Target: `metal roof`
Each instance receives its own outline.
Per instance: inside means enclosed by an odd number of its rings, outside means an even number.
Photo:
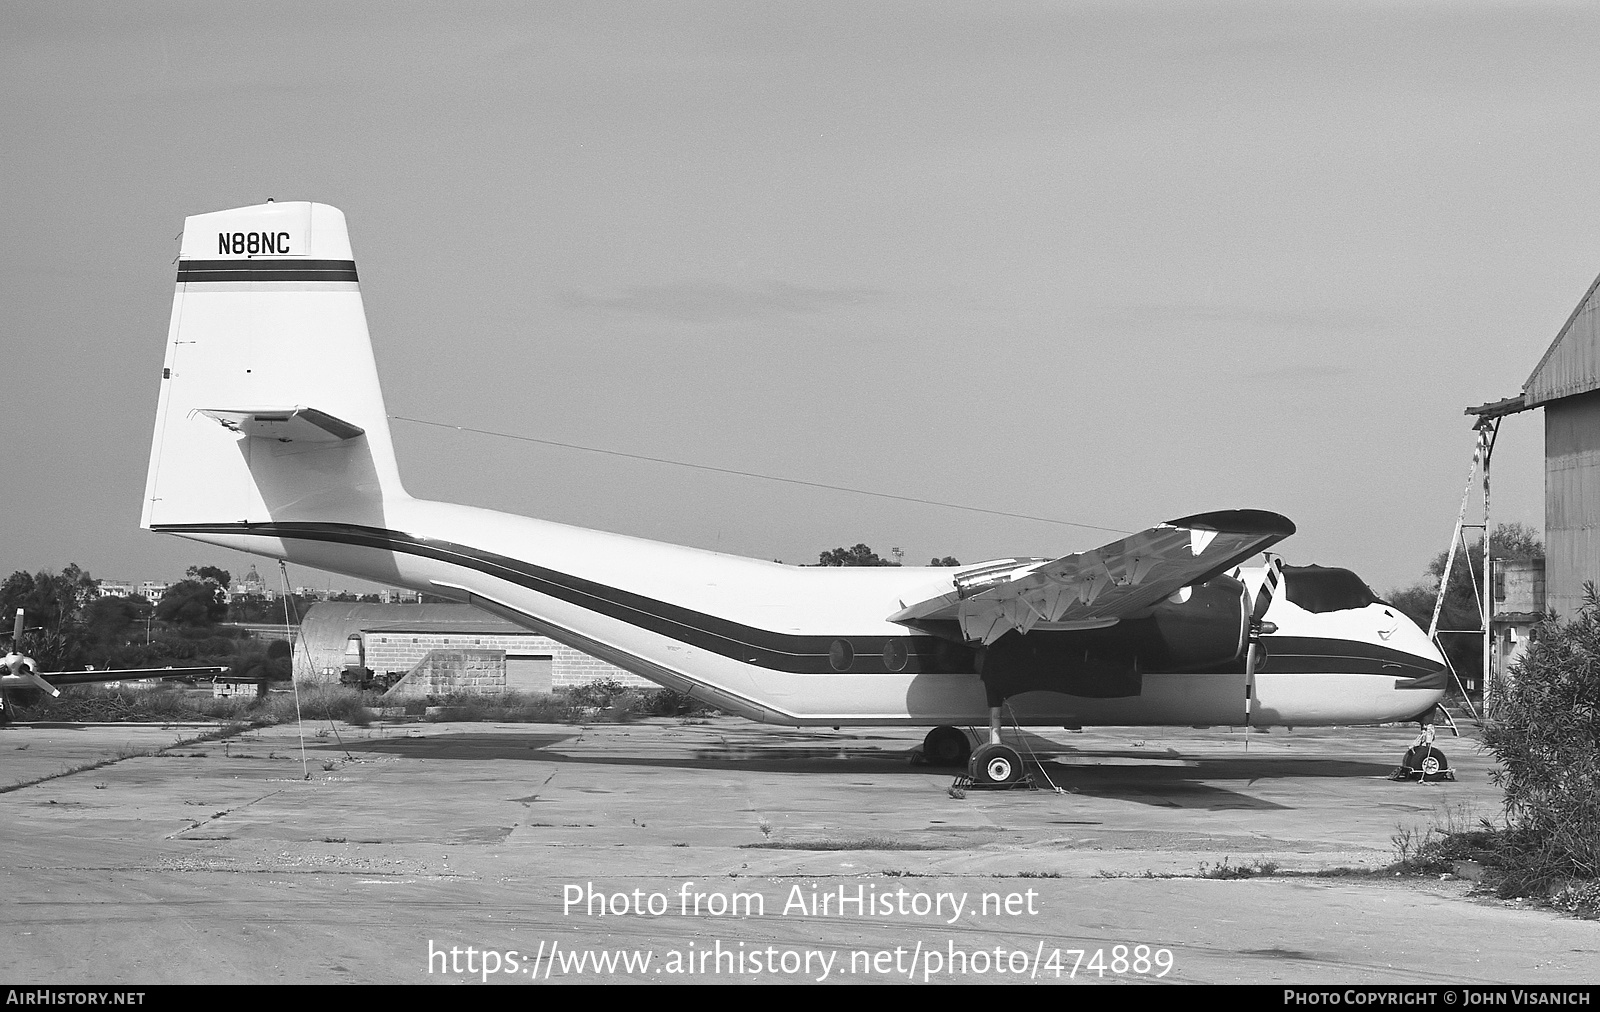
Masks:
[[[466,604],[388,604],[333,602],[319,602],[307,611],[301,623],[302,635],[312,639],[336,640],[341,644],[350,633],[360,631],[438,633],[520,634],[535,635],[527,629]]]
[[[386,604],[335,602],[320,602],[307,610],[299,629],[300,644],[294,655],[297,678],[339,667],[343,664],[346,641],[351,634],[367,632],[470,636],[521,636],[544,639],[536,633],[465,604]]]
[[[1600,277],[1597,277],[1575,309],[1523,386],[1525,408],[1532,408],[1551,401],[1600,389],[1600,299],[1596,296],[1600,288]]]
[[[1553,401],[1600,390],[1600,276],[1590,286],[1524,384],[1522,395],[1465,409],[1465,414],[1493,418],[1532,409]]]

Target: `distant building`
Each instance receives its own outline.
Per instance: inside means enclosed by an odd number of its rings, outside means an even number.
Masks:
[[[1543,407],[1545,434],[1545,601],[1562,619],[1574,616],[1583,605],[1583,587],[1586,581],[1600,582],[1600,279],[1596,278],[1525,383],[1520,396],[1468,409],[1466,413],[1489,419]]]
[[[252,564],[246,575],[233,581],[231,588],[232,594],[237,597],[252,598],[264,598],[271,599],[271,594]]]
[[[310,607],[300,625],[301,647],[294,651],[294,678],[337,682],[347,664],[359,664],[379,674],[408,672],[436,652],[504,651],[505,688],[514,691],[542,692],[609,679],[629,686],[653,688],[655,683],[465,604],[387,604],[324,602]]]
[[[136,585],[130,581],[112,580],[99,580],[99,594],[104,597],[128,597],[134,595],[137,591]]]
[[[144,581],[139,584],[138,593],[146,598],[153,604],[158,604],[170,584],[153,581]]]
[[[1495,561],[1493,593],[1495,608],[1493,627],[1495,638],[1495,671],[1506,672],[1526,653],[1532,629],[1545,617],[1547,602],[1544,559],[1520,560],[1501,559]]]

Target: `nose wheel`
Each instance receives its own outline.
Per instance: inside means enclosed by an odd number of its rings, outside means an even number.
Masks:
[[[1425,726],[1417,741],[1406,751],[1399,766],[1389,777],[1393,780],[1413,780],[1424,782],[1454,781],[1456,777],[1444,753],[1434,745],[1434,730],[1431,724]]]

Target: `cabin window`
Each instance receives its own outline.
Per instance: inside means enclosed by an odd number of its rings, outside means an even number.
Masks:
[[[1350,570],[1312,565],[1303,567],[1283,566],[1285,594],[1291,602],[1310,612],[1319,613],[1363,608],[1370,604],[1382,602],[1360,578]]]
[[[829,654],[830,663],[834,670],[842,672],[848,670],[853,660],[854,654],[853,648],[849,642],[843,639],[836,639],[831,644]]]
[[[898,672],[903,670],[907,663],[909,654],[906,643],[901,639],[892,637],[885,645],[883,652],[883,659],[886,669],[892,672]]]

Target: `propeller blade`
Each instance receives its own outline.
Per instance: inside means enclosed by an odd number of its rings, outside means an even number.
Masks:
[[[1258,625],[1269,608],[1282,580],[1281,560],[1276,556],[1267,554],[1268,564],[1263,581],[1257,593],[1251,617],[1253,623]]]
[[[61,695],[61,691],[31,671],[17,671],[22,680],[36,689],[41,689],[54,697]],[[31,663],[33,658],[23,658]]]
[[[1270,608],[1274,597],[1281,584],[1282,576],[1281,560],[1276,556],[1266,552],[1267,565],[1263,580],[1256,594],[1248,623],[1245,672],[1245,717],[1244,724],[1247,735],[1252,723],[1256,692],[1256,672],[1262,651],[1261,636],[1277,631],[1275,624],[1264,621],[1264,616]],[[1248,735],[1245,743],[1248,750]]]
[[[20,646],[20,639],[24,630],[24,609],[19,607],[15,614],[15,619],[13,635],[13,649],[18,649]]]
[[[1247,647],[1246,660],[1245,683],[1245,728],[1248,733],[1254,708],[1255,696],[1255,677],[1258,646],[1253,638]]]

